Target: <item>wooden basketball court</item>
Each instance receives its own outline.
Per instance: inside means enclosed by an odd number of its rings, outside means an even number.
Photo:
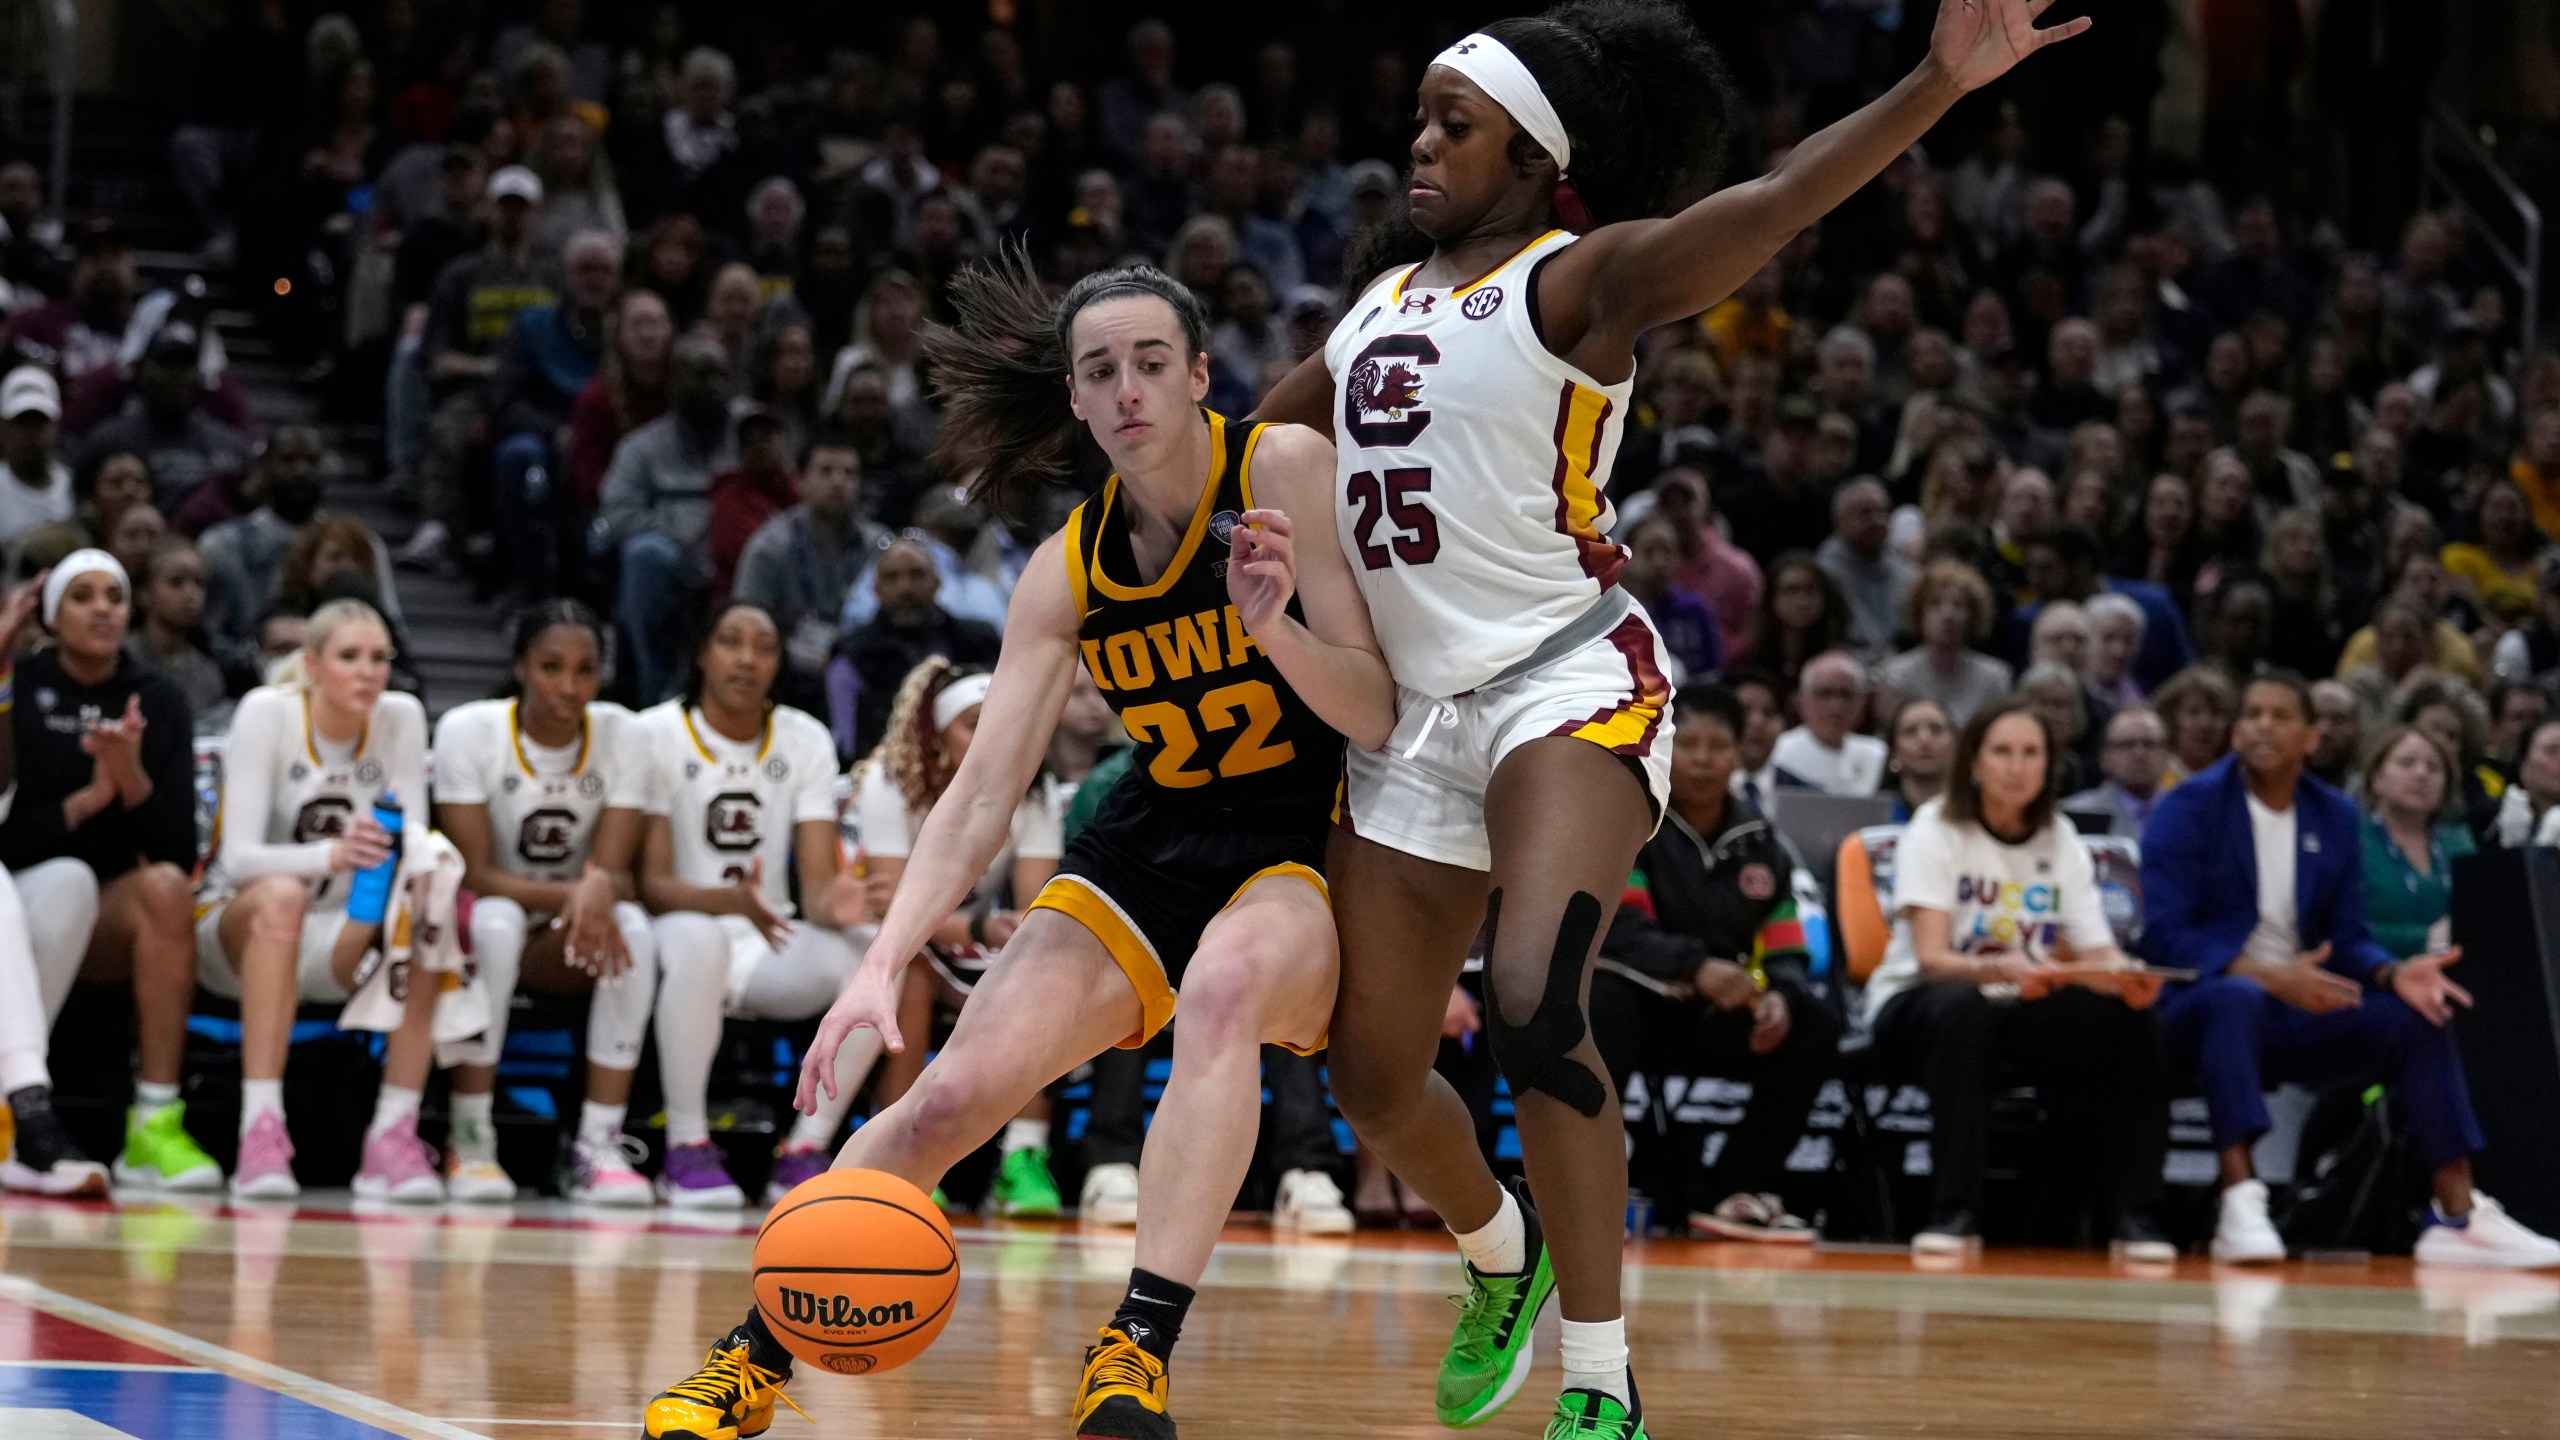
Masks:
[[[2560,1276],[2420,1273],[2401,1261],[2308,1264],[2246,1274],[2192,1261],[2139,1274],[2094,1255],[2022,1252],[1924,1270],[1900,1253],[1803,1253],[1659,1241],[1630,1248],[1630,1328],[1651,1431],[1663,1440],[1715,1437],[2483,1437],[2560,1435]],[[337,1440],[384,1436],[545,1440],[637,1433],[639,1406],[744,1312],[752,1219],[695,1226],[661,1211],[616,1222],[545,1204],[494,1212],[365,1213],[324,1194],[293,1210],[0,1202],[0,1435],[19,1440]],[[1238,1222],[1208,1276],[1176,1359],[1175,1411],[1187,1440],[1320,1436],[1435,1437],[1429,1390],[1459,1279],[1446,1238],[1415,1234],[1301,1241]],[[962,1308],[934,1350],[904,1371],[857,1381],[807,1371],[791,1390],[816,1423],[781,1412],[772,1437],[1061,1438],[1081,1347],[1118,1298],[1134,1253],[1129,1232],[962,1221]],[[1556,1375],[1550,1336],[1530,1388],[1484,1435],[1538,1435]]]

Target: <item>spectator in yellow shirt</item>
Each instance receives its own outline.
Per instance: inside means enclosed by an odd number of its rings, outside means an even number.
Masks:
[[[2491,479],[2479,497],[2477,510],[2479,542],[2448,544],[2441,553],[2442,564],[2458,591],[2470,599],[2481,612],[2505,624],[2515,624],[2532,615],[2535,596],[2535,562],[2546,543],[2534,525],[2531,502],[2516,479]]]

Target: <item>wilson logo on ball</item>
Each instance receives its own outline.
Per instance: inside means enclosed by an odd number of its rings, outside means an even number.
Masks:
[[[835,1329],[858,1329],[897,1323],[912,1323],[916,1317],[916,1307],[912,1301],[863,1307],[846,1295],[819,1295],[782,1286],[780,1297],[785,1320],[793,1324],[814,1325]]]

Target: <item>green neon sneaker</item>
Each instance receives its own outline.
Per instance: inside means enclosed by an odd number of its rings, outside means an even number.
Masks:
[[[1559,1396],[1553,1418],[1544,1433],[1544,1440],[1650,1440],[1641,1415],[1640,1395],[1631,1409],[1603,1391],[1573,1388]],[[1630,1394],[1635,1395],[1630,1377]]]
[[[201,1149],[183,1127],[184,1103],[171,1103],[146,1116],[137,1108],[129,1112],[126,1145],[113,1167],[114,1180],[118,1186],[167,1191],[211,1191],[220,1188],[224,1177],[217,1163]]]
[[[1469,1294],[1451,1298],[1461,1313],[1437,1378],[1435,1399],[1439,1423],[1454,1428],[1468,1428],[1485,1422],[1506,1405],[1522,1386],[1532,1366],[1532,1328],[1554,1292],[1555,1282],[1540,1220],[1522,1187],[1515,1183],[1530,1261],[1522,1273],[1490,1276],[1465,1263]]]
[[[1045,1150],[1021,1149],[1006,1152],[989,1195],[997,1214],[1006,1218],[1054,1219],[1062,1215],[1063,1203],[1061,1193],[1047,1166]]]

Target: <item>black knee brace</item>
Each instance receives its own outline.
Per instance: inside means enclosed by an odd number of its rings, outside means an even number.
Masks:
[[[1514,1023],[1503,1015],[1494,978],[1488,974],[1486,988],[1487,1026],[1494,1058],[1516,1094],[1538,1089],[1587,1117],[1597,1116],[1606,1102],[1606,1085],[1572,1054],[1587,1032],[1580,999],[1583,970],[1598,929],[1603,906],[1589,893],[1576,892],[1565,906],[1540,1003],[1525,1023]],[[1497,936],[1501,893],[1498,889],[1489,897],[1487,911],[1488,950]]]

